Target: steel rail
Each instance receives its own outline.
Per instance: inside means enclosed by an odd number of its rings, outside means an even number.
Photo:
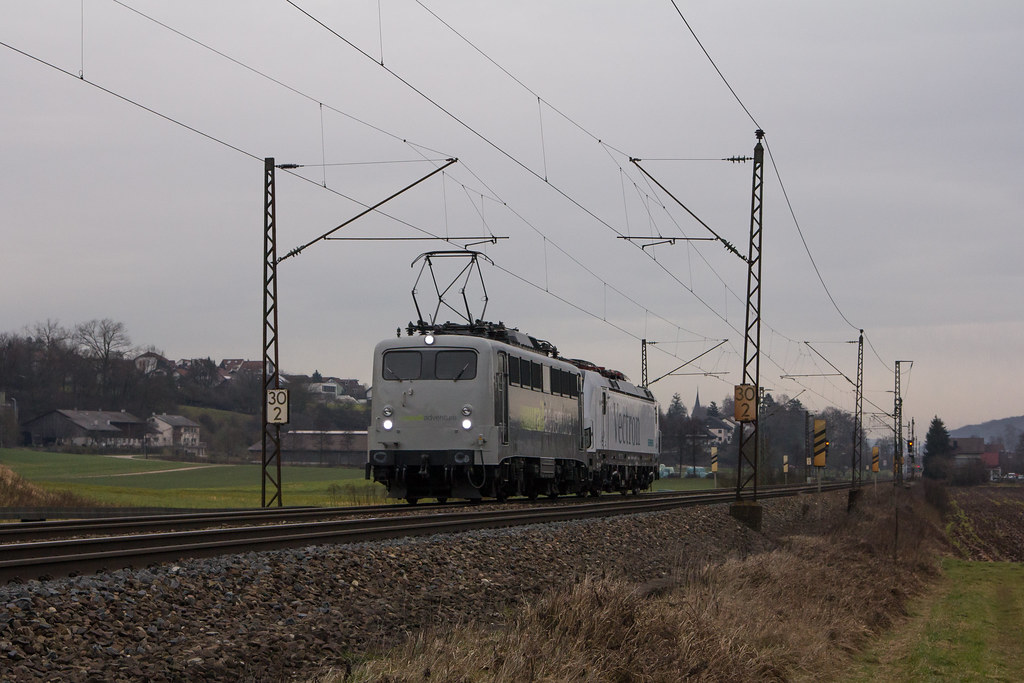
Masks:
[[[0,545],[20,541],[53,539],[76,535],[109,534],[126,534],[135,531],[151,531],[196,528],[252,522],[281,522],[306,519],[321,519],[332,516],[388,512],[405,512],[410,508],[406,503],[381,505],[334,507],[263,508],[171,513],[120,516],[107,509],[106,516],[97,515],[95,510],[82,510],[81,518],[0,523]],[[0,510],[0,517],[20,517],[21,510]],[[418,506],[425,510],[444,506],[440,503]],[[443,505],[458,507],[459,502]]]
[[[404,503],[362,506],[266,508],[187,511],[127,515],[115,514],[116,510],[101,508],[55,511],[49,514],[77,515],[77,518],[53,520],[31,520],[33,510],[27,509],[0,508],[0,518],[29,517],[25,522],[0,523],[0,545],[23,542],[98,535],[110,535],[208,528],[220,525],[240,525],[248,523],[266,523],[324,519],[347,516],[383,513],[398,513],[407,514],[413,510],[452,510],[473,504],[469,502],[454,501],[449,503],[421,504],[413,508]],[[649,497],[693,496],[703,491],[664,491],[642,494]],[[579,505],[581,499],[567,496],[559,499],[557,504]],[[526,499],[514,499],[511,504],[536,504]]]
[[[440,514],[421,514],[237,527],[21,543],[0,545],[0,582],[142,566],[186,558],[327,544],[343,544],[442,533],[457,533],[472,530],[661,511],[681,507],[729,502],[735,499],[732,490],[718,490],[687,495],[622,498],[564,506],[531,507],[516,509],[454,511]],[[815,486],[779,487],[762,491],[762,497],[769,498],[816,492]],[[849,482],[822,485],[822,491],[849,488]]]

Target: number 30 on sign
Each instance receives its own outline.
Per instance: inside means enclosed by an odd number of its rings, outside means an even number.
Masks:
[[[289,397],[287,389],[268,389],[266,396],[266,405],[267,423],[272,424],[281,424],[289,422]]]
[[[734,402],[734,417],[736,421],[743,422],[755,422],[757,419],[757,406],[755,386],[749,384],[735,385]]]

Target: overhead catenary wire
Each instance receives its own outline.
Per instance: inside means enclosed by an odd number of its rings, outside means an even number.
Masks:
[[[263,161],[259,157],[236,146],[148,107],[132,99],[108,89],[87,79],[80,79],[74,74],[8,44],[0,41],[1,45],[67,75],[82,81],[104,92],[153,114],[163,119],[246,156],[258,161]],[[597,319],[602,319],[593,313],[542,286],[538,285],[506,268],[501,266],[495,266],[500,270],[524,283],[542,291],[575,309]],[[604,318],[603,322],[629,336],[639,340],[639,337],[611,321]],[[299,251],[323,238],[332,233],[328,233],[303,245]],[[669,356],[679,357],[663,349],[658,349]],[[404,223],[409,226],[422,231],[423,229],[408,223]],[[431,235],[437,239],[449,241],[442,237]],[[304,180],[309,180],[300,176],[296,176]],[[282,259],[294,254],[290,253]],[[345,223],[337,228],[344,227]]]
[[[607,149],[613,149],[621,154],[623,153],[619,150],[606,143],[599,137],[589,131],[559,109],[546,100],[545,100],[533,89],[492,58],[460,32],[455,29],[449,22],[447,22],[436,13],[425,5],[420,0],[416,0],[418,4],[461,39],[469,45],[480,54],[488,61],[504,73],[537,99],[538,103],[543,102],[554,110],[575,126],[593,139],[599,142]],[[715,69],[726,83],[727,87],[743,108],[750,115],[749,111],[739,98],[734,89],[729,85],[721,71],[711,58],[709,54],[700,42],[695,33],[686,21],[677,5],[676,8],[684,22],[690,30],[696,40],[705,54],[712,63]],[[723,316],[717,313],[704,299],[697,295],[692,286],[688,287],[683,285],[686,288],[707,308],[713,312],[725,321],[727,322],[727,319]],[[708,227],[705,223],[677,199],[675,200],[699,222]],[[741,157],[735,156],[733,157],[725,158],[720,160],[735,162],[746,160],[746,157]],[[652,253],[647,255],[659,265],[659,267],[668,272],[669,272],[666,266],[657,261],[657,259]],[[605,222],[605,225],[612,229],[620,236],[622,236],[620,232]],[[546,182],[550,184],[550,182],[546,172],[545,173],[543,179]],[[753,116],[749,116],[754,124],[760,128]],[[727,242],[724,242],[728,249],[731,245]],[[682,282],[673,276],[675,280],[682,285]],[[819,278],[824,286],[824,280],[821,279],[819,273]],[[643,168],[639,169],[649,176]],[[778,170],[776,166],[776,175],[779,176]],[[811,255],[808,247],[807,251],[809,256]],[[528,168],[525,165],[520,163],[524,168]],[[620,171],[621,173],[622,171],[621,165],[619,165]],[[635,245],[642,249],[644,248],[639,245]],[[726,286],[727,290],[731,291],[727,285]],[[789,341],[796,343],[794,339]],[[794,218],[795,220],[795,212],[793,212]],[[539,178],[540,176],[534,172],[534,175],[538,175]],[[830,299],[832,295],[829,293]],[[591,215],[595,215],[592,212]],[[733,327],[733,328],[735,332],[735,327]],[[816,264],[815,269],[817,270]]]
[[[839,306],[823,277],[809,248],[776,161],[766,136],[765,141],[765,147],[793,222],[816,275],[828,298],[843,321],[853,329],[861,329],[861,327],[853,324]],[[763,129],[746,105],[739,96],[717,64],[703,44],[677,4],[676,0],[669,0],[697,44],[736,101],[754,125],[759,129]],[[872,350],[878,358],[886,365],[872,345]]]
[[[543,238],[555,249],[571,260],[576,265],[614,292],[642,310],[648,312],[669,325],[700,339],[707,340],[711,338],[686,328],[651,310],[616,286],[610,283],[562,246],[551,239],[531,221],[501,198],[469,165],[464,162],[460,165],[486,188],[495,202],[506,208],[510,213],[539,236]]]
[[[763,130],[763,126],[758,123],[750,111],[740,98],[703,44],[683,14],[675,0],[670,0],[671,3],[691,35],[734,98],[757,129]]]
[[[48,67],[72,77],[130,104],[146,111],[158,117],[235,151],[254,160],[262,162],[262,158],[235,145],[147,106],[138,101],[109,89],[88,79],[80,78],[64,69],[5,42],[0,42],[5,47]],[[280,164],[279,168],[299,179],[305,181],[364,207],[369,208],[367,204],[300,174],[294,173],[294,169],[310,166],[318,166],[315,164]],[[378,207],[377,212],[390,219],[440,240],[450,241],[443,237],[435,235],[413,224],[382,211]],[[645,311],[649,310],[627,295],[618,288],[605,281],[605,286],[609,287],[618,294]],[[245,68],[252,70],[251,68],[211,47],[202,45],[211,51]],[[189,40],[196,41],[181,32],[151,18],[146,17],[167,29]],[[695,336],[700,336],[651,311],[655,315],[670,324]],[[552,245],[557,249],[574,260],[579,266],[586,268],[583,264],[557,245]],[[393,137],[399,137],[371,124],[367,124],[373,129]],[[286,84],[275,79],[266,77],[270,80],[290,90],[298,92]],[[547,292],[564,303],[570,303],[566,298],[549,291]],[[621,327],[605,320],[609,324],[619,330],[624,331]],[[660,349],[663,353],[678,358],[675,354]],[[118,0],[113,0],[118,4],[134,10]],[[530,281],[517,275],[515,276],[525,282]],[[581,307],[571,304],[578,310],[586,310]],[[390,163],[388,162],[356,162],[360,163]],[[516,214],[520,219],[529,224],[521,215]],[[510,270],[502,268],[506,273],[513,274]],[[587,269],[592,275],[597,276],[592,270]],[[309,245],[308,241],[300,250]],[[587,312],[595,318],[600,317]],[[420,145],[424,149],[431,149]],[[319,101],[307,96],[314,101]]]
[[[438,173],[439,173],[452,164],[456,163],[457,159],[448,159],[445,164],[373,205],[368,207],[363,211],[323,234],[292,250],[278,259],[278,263],[286,259],[297,255],[310,246],[320,241],[327,239],[334,233],[343,228],[398,196],[418,185]]]
[[[383,165],[409,164],[432,163],[444,163],[447,159],[429,158],[422,158],[418,159],[387,160],[365,161],[341,162],[317,163],[291,163],[287,164],[287,169],[331,167],[356,166]],[[281,168],[282,164],[277,167]]]
[[[227,146],[229,146],[235,150],[242,152],[245,154],[249,154],[241,150],[239,149],[241,148],[232,145],[216,138],[212,136],[209,136],[202,132],[192,128],[185,126],[186,127],[190,129],[188,130],[193,130],[211,138],[212,139],[214,139],[219,142],[227,144]],[[552,244],[553,248],[554,247],[554,243],[553,243],[542,233],[540,233],[543,239],[545,239],[547,245],[548,244]],[[322,166],[326,166],[328,165],[326,162],[326,152],[325,154],[322,150],[322,161],[325,163],[322,163]],[[352,199],[352,198],[344,196],[339,193],[334,193],[351,201],[356,201]],[[610,150],[614,150],[614,147],[611,147],[611,146],[604,143],[602,143],[602,146],[606,146],[607,147],[612,149]],[[158,115],[160,114],[156,112],[147,108],[143,108],[143,109],[147,109],[146,110]],[[324,106],[326,106],[327,105],[322,103],[324,102],[319,102],[318,100],[314,100],[314,101],[318,101],[316,102],[323,107]],[[169,117],[165,117],[164,115],[159,115],[163,117],[163,118],[167,118],[169,121],[173,121],[174,120]],[[247,155],[255,159],[257,159],[257,157],[253,155]],[[119,2],[117,3],[127,7],[127,5],[124,5],[124,3]],[[300,174],[299,176],[300,178],[308,180],[309,179],[302,177]],[[727,319],[727,316],[721,316],[721,315],[719,316],[724,318],[722,319]],[[545,99],[545,105],[550,105]],[[644,308],[642,309],[646,311],[649,310],[645,307],[641,307]],[[179,123],[179,125],[184,125],[179,122],[175,121],[175,123]],[[402,220],[403,224],[411,225],[409,224],[411,223],[404,223]],[[324,183],[326,186],[326,177]],[[376,162],[367,162],[370,163],[378,163]],[[692,291],[692,287],[690,288],[686,288],[689,289]],[[132,11],[137,11],[133,9]],[[383,131],[381,132],[385,132],[387,131]],[[314,165],[310,165],[308,166],[312,166]],[[314,184],[318,184],[320,183],[316,183]],[[116,0],[115,0],[116,2],[118,1]],[[568,253],[566,252],[565,252],[566,254]],[[700,298],[698,297],[697,297],[698,299]],[[289,86],[284,86],[287,87]],[[111,93],[114,94],[116,93]],[[695,296],[695,291],[694,294]]]
[[[212,47],[187,35],[180,31],[171,27],[164,23],[131,7],[120,0],[113,0],[118,4],[141,16],[210,51],[242,67],[291,91],[317,103],[320,108],[325,106],[333,110],[364,125],[366,125],[395,139],[400,139],[415,148],[417,147],[431,151],[429,147],[408,142],[406,139],[384,130],[378,127],[356,118],[342,111],[323,103],[319,99],[302,92],[277,79],[270,76]],[[418,3],[460,37],[468,43],[481,54],[510,77],[530,92],[534,93],[539,103],[543,103],[575,126],[593,139],[599,142],[603,148],[613,150],[618,153],[623,154],[620,150],[604,141],[600,138],[587,130],[562,111],[540,96],[505,69],[470,42],[461,34],[456,31],[422,3]],[[312,18],[318,23],[326,28],[339,38],[365,56],[369,58],[371,57],[366,53],[322,23],[317,20],[292,2],[288,2],[293,6]],[[583,209],[602,223],[607,227],[617,233],[619,232],[612,226],[598,217],[573,199],[557,188],[554,188],[557,190]],[[727,321],[725,317],[719,314],[701,297],[696,292],[692,286],[688,287],[684,285],[705,307],[714,312],[721,318]],[[456,117],[452,116],[458,121],[487,142],[504,153],[511,158],[513,158],[489,140],[480,134]],[[542,177],[517,160],[512,159],[538,177]],[[391,70],[383,67],[404,83],[413,87]],[[732,161],[741,161],[742,157],[729,157],[721,160]],[[429,98],[426,98],[447,113],[447,110]],[[659,267],[668,272],[670,271],[664,264],[658,263]],[[326,180],[324,176],[322,184],[326,188]],[[657,262],[656,258],[652,253],[650,257]],[[381,66],[383,66],[383,59],[379,60]],[[673,278],[682,284],[674,275]],[[414,88],[415,92],[420,92]],[[543,178],[547,183],[547,178]],[[345,195],[337,193],[344,197]],[[351,200],[353,198],[345,197]],[[381,35],[381,41],[383,40]],[[424,96],[423,93],[419,93]]]
[[[628,160],[630,157],[619,149],[611,145],[595,134],[591,132],[566,114],[561,110],[542,98],[537,92],[488,55],[465,36],[419,0],[416,0],[418,4],[456,35],[502,72],[541,102],[542,101],[577,128],[592,139],[596,141],[606,150],[613,150]],[[513,158],[516,163],[551,186],[615,233],[618,237],[623,237],[622,232],[564,193],[548,179],[546,172],[544,178],[521,162]],[[709,310],[728,324],[728,321],[702,298],[696,292],[693,288],[685,285],[678,277],[674,276],[664,264],[660,263],[654,255],[645,251],[640,245],[633,245],[639,248],[664,271],[690,292]],[[487,142],[507,156],[511,156],[492,142],[484,138]],[[694,218],[710,229],[700,218],[691,212],[690,213]],[[733,157],[723,160],[738,161],[741,157]],[[430,100],[434,104],[451,115],[447,110]],[[456,118],[455,120],[468,128],[465,123]],[[339,35],[342,40],[351,45],[353,44]],[[404,82],[406,82],[390,70],[388,71]],[[475,135],[482,136],[478,132],[470,128]],[[420,91],[413,87],[414,91],[424,96]],[[622,172],[622,166],[613,160]],[[287,0],[286,1],[294,6],[294,2]],[[735,327],[730,325],[734,331],[738,332]],[[689,212],[689,208],[682,206]]]
[[[261,162],[261,158],[228,142],[145,105],[133,99],[112,90],[82,76],[77,75],[63,68],[0,40],[0,45],[39,63],[97,89],[122,101],[144,110],[164,120],[241,154]]]
[[[765,146],[785,201],[799,236],[816,275],[828,298],[839,315],[852,329],[862,329],[851,322],[839,306],[826,283],[810,250],[784,183],[767,139],[765,137]]]
[[[129,5],[122,0],[111,0],[112,2],[202,48],[215,54],[252,73],[285,89],[309,101],[319,105],[352,121],[405,144],[415,149],[424,150],[448,158],[452,156],[445,153],[411,141],[401,136],[366,121],[327,103],[280,80],[262,71],[175,28],[164,22]]]
[[[569,116],[529,86],[490,56],[469,39],[420,0],[416,0],[417,4],[430,14],[439,22],[453,33],[494,66],[538,100],[593,140],[614,150],[622,156],[627,157],[626,153],[610,145]]]
[[[568,201],[600,223],[617,234],[622,234],[619,230],[558,186],[552,183],[511,153],[486,136],[439,102],[392,69],[383,64],[378,64],[382,69],[476,137],[531,175],[542,181]],[[377,63],[370,55],[315,16],[301,7],[292,0],[284,0],[290,5],[314,22],[365,57]]]
[[[84,83],[120,100],[215,143],[223,146],[251,159],[258,161],[262,164],[264,159],[255,154],[227,141],[154,109],[136,100],[112,90],[94,81],[76,75],[54,64],[0,40],[0,46],[5,47],[34,61],[73,78],[77,81]],[[322,187],[316,181],[293,172],[288,166],[301,167],[297,164],[283,164],[285,172],[299,179],[317,186]],[[327,191],[366,208],[367,204],[329,187],[324,187]],[[406,226],[419,230],[420,228],[404,220],[391,215],[378,209],[379,214]]]

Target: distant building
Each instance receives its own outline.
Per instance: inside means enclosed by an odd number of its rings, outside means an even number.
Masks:
[[[200,425],[183,416],[177,415],[160,414],[151,416],[148,420],[149,430],[147,445],[158,448],[169,448],[200,457],[205,455],[205,448],[201,441],[200,434]]]
[[[190,359],[180,359],[175,362],[172,374],[177,382],[190,381],[200,385],[212,387],[217,386],[230,379],[231,375],[227,370],[215,364],[208,358],[194,358]]]
[[[321,400],[347,402],[356,402],[366,400],[367,388],[354,379],[323,378],[322,381],[307,382],[307,390],[315,395]]]
[[[367,431],[315,430],[295,430],[281,433],[281,462],[290,464],[364,467],[367,460]],[[250,446],[249,452],[258,456],[262,451],[262,442]]]
[[[723,445],[731,441],[735,432],[735,422],[725,418],[708,416],[705,420],[705,426],[712,439],[711,441],[712,445]]]
[[[321,382],[310,382],[306,385],[307,391],[324,400],[333,400],[342,395],[340,388],[335,382],[329,381]]]
[[[142,446],[148,429],[147,422],[126,412],[65,410],[55,410],[24,423],[22,430],[30,435],[32,445],[67,445],[90,446],[102,448],[138,448]]]
[[[984,438],[980,437],[951,438],[952,454],[956,465],[965,465],[974,462],[980,461],[986,450]]]
[[[224,370],[231,376],[245,373],[255,376],[262,376],[263,368],[263,361],[256,361],[240,359],[223,359],[218,367]]]
[[[358,401],[363,401],[367,400],[367,394],[368,390],[367,386],[355,379],[345,379],[331,378],[339,385],[342,395],[351,397]]]
[[[134,360],[134,364],[138,371],[147,376],[156,374],[163,375],[173,375],[175,368],[175,364],[165,358],[161,355],[154,352],[147,352],[137,356]]]
[[[707,432],[708,443],[712,445],[721,446],[731,441],[735,430],[735,422],[716,413],[714,414],[707,408],[702,406],[699,397],[699,389],[696,394],[695,401],[691,414],[692,418],[701,420]]]

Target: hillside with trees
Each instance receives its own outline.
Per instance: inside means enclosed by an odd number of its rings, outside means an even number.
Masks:
[[[776,399],[770,392],[764,395],[759,429],[761,437],[760,470],[764,481],[781,483],[784,479],[783,465],[787,455],[792,479],[803,475],[805,456],[808,446],[809,418],[826,419],[829,442],[828,457],[829,467],[848,471],[851,465],[854,439],[854,415],[833,406],[811,414],[798,399],[782,394]],[[705,407],[700,406],[698,397],[691,415],[679,394],[675,394],[660,419],[662,438],[662,463],[679,469],[710,466],[710,447],[717,445],[721,464],[732,467],[736,458],[736,424],[730,419],[734,410],[732,397],[723,398],[721,409],[715,401]],[[892,456],[892,439],[878,442],[883,459]],[[869,464],[871,443],[864,441],[864,465]],[[716,431],[727,434],[722,441],[715,437]]]
[[[58,409],[124,411],[144,419],[155,413],[185,414],[201,425],[214,453],[240,452],[259,439],[262,384],[260,361],[237,362],[229,371],[208,357],[170,362],[155,347],[135,348],[123,323],[105,319],[82,322],[69,328],[50,320],[27,327],[22,333],[0,333],[0,390],[6,403],[16,409],[3,411],[0,447],[20,444],[19,424]],[[367,412],[362,405],[320,400],[306,388],[313,378],[290,375],[292,429],[365,429],[368,422]]]
[[[1001,443],[1005,449],[1012,449],[1024,435],[1024,415],[1020,416],[1002,418],[971,425],[967,425],[950,431],[950,436],[954,438],[971,437],[978,437],[983,438],[990,443]]]

